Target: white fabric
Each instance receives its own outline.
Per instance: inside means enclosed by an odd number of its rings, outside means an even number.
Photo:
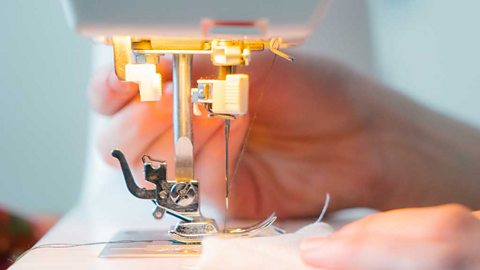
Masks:
[[[258,237],[248,238],[228,238],[214,237],[206,239],[202,242],[202,254],[198,265],[198,269],[206,269],[210,270],[221,269],[301,269],[312,269],[304,264],[301,258],[299,249],[301,241],[307,237],[312,236],[328,236],[333,232],[333,228],[329,225],[325,223],[314,223],[304,227],[293,233],[284,234],[275,236]]]

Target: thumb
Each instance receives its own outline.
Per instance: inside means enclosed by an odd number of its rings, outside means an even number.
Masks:
[[[92,77],[88,91],[88,99],[92,109],[101,114],[108,115],[112,115],[116,113],[132,100],[138,94],[138,86],[136,83],[120,81],[117,77],[111,64],[95,72],[96,73]],[[167,82],[171,80],[171,62],[168,60],[162,60],[158,65],[161,74],[163,83]]]

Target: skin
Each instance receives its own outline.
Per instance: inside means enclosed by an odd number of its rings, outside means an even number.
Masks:
[[[322,269],[441,269],[449,270],[470,269],[480,269],[480,250],[478,246],[480,239],[480,220],[465,207],[454,204],[432,207],[394,210],[370,216],[347,225],[328,237],[314,237],[304,240],[301,246],[302,257],[307,264]]]
[[[270,53],[255,55],[251,66],[238,71],[250,74],[250,114],[233,121],[230,140],[231,193],[228,214],[235,217],[262,218],[274,211],[282,218],[291,218],[317,216],[322,207],[325,192],[330,192],[332,199],[330,210],[362,206],[385,210],[404,207],[429,206],[455,202],[477,209],[480,204],[479,188],[480,152],[477,146],[480,138],[477,130],[426,108],[376,82],[333,61],[324,58],[299,55],[294,63],[274,58]],[[168,175],[173,179],[173,139],[171,121],[171,105],[170,63],[163,61],[160,65],[165,92],[162,101],[155,103],[139,103],[137,86],[132,83],[119,82],[109,68],[100,71],[93,78],[89,93],[89,100],[94,110],[111,118],[98,136],[98,148],[107,163],[116,165],[116,161],[109,155],[113,148],[122,149],[133,166],[137,179],[142,178],[140,158],[143,153],[167,161],[170,165]],[[202,116],[193,118],[195,165],[195,175],[201,183],[201,196],[221,209],[225,199],[223,121]],[[194,78],[216,75],[207,58],[197,58],[194,63]],[[388,233],[375,235],[371,236],[378,240],[378,250],[388,243]],[[407,215],[403,221],[414,229],[420,215]],[[406,243],[397,259],[415,255]],[[317,266],[325,266],[307,255],[303,255],[307,263]],[[362,269],[352,265],[338,267],[333,263],[327,266],[333,269]],[[380,228],[389,218],[369,219]],[[426,212],[443,210],[425,208]],[[413,243],[425,240],[418,236]],[[249,139],[242,149],[245,138]]]

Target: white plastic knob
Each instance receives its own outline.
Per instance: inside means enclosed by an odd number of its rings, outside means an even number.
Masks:
[[[249,79],[248,75],[244,74],[230,74],[226,76],[224,87],[222,90],[218,89],[214,89],[213,93],[212,104],[212,111],[215,113],[225,114],[240,115],[245,115],[248,111],[248,103],[249,83]]]
[[[159,101],[162,95],[161,78],[160,74],[156,73],[156,66],[153,64],[127,64],[125,67],[126,81],[139,83],[140,101]]]

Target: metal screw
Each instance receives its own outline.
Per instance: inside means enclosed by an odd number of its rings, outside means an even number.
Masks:
[[[206,232],[210,233],[214,231],[214,227],[212,225],[208,224],[205,226],[205,228]]]
[[[152,214],[155,219],[161,219],[163,216],[165,212],[165,210],[159,207],[156,207],[153,212]]]
[[[178,183],[174,185],[173,185],[170,191],[170,197],[176,204],[184,207],[189,205],[195,201],[197,195],[197,191],[196,190],[191,184],[187,183]]]
[[[160,199],[164,200],[166,199],[168,194],[167,193],[165,190],[163,190],[159,192],[159,195]]]

